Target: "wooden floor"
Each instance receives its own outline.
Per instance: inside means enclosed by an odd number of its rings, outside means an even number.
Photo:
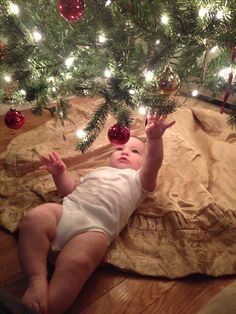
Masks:
[[[112,266],[101,266],[93,275],[72,307],[67,313],[70,314],[108,314],[123,313],[136,314],[140,313],[151,314],[155,313],[162,314],[192,314],[196,313],[215,295],[225,286],[236,280],[236,276],[232,276],[216,279],[199,275],[177,280],[171,280],[160,278],[154,278],[125,273],[113,268]],[[25,281],[21,271],[17,256],[17,246],[16,237],[4,230],[0,228],[0,289],[7,291],[20,298],[21,298],[26,287]],[[0,152],[4,151],[7,145],[13,137],[19,134],[39,125],[49,119],[49,114],[39,118],[32,116],[30,112],[25,112],[26,118],[26,125],[21,129],[17,131],[8,129],[4,124],[3,117],[0,117]]]

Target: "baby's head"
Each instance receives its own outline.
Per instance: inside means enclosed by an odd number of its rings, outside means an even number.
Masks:
[[[116,168],[122,169],[129,168],[137,170],[143,165],[145,153],[146,146],[144,142],[139,138],[135,137],[130,137],[129,141],[122,145],[118,145],[115,150],[112,154],[109,159],[109,166]]]

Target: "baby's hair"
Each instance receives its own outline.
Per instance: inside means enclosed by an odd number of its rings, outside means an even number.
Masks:
[[[146,144],[146,138],[144,137],[140,137],[133,135],[129,136],[135,138],[136,138],[145,144]]]

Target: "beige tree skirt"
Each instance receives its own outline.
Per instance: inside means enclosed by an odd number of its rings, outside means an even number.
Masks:
[[[236,273],[236,133],[227,125],[226,115],[222,115],[217,111],[195,108],[181,108],[171,115],[170,119],[176,119],[176,124],[164,134],[165,154],[164,162],[160,171],[155,192],[147,198],[132,216],[128,225],[111,245],[105,261],[121,269],[146,275],[161,276],[172,278],[182,277],[192,273],[200,273],[216,276]],[[73,106],[70,120],[66,122],[64,130],[59,123],[51,120],[37,128],[16,137],[8,146],[7,150],[0,155],[0,160],[3,164],[3,169],[0,174],[0,194],[1,198],[0,217],[0,224],[11,232],[16,231],[22,216],[33,207],[44,202],[60,202],[61,200],[56,193],[54,184],[50,175],[43,171],[38,170],[40,156],[51,151],[59,152],[68,166],[70,173],[74,176],[83,175],[94,168],[105,165],[112,148],[107,139],[107,130],[114,122],[113,118],[109,118],[103,131],[88,152],[83,154],[75,150],[75,130],[85,126],[98,100],[91,100],[90,104],[86,103]],[[132,129],[132,135],[145,136],[144,127],[144,117],[136,115]],[[63,131],[66,139],[63,139]]]

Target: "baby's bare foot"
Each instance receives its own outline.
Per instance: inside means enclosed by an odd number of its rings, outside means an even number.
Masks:
[[[24,303],[36,310],[42,314],[46,314],[47,313],[48,293],[48,284],[46,279],[42,278],[35,278],[30,281],[27,289],[22,299],[23,303]]]

